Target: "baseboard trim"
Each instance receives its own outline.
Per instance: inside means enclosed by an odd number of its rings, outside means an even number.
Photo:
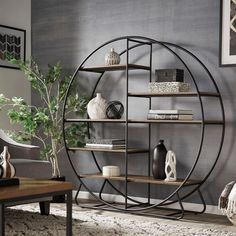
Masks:
[[[124,198],[122,196],[113,194],[102,194],[104,200],[106,201],[122,203],[124,202]],[[206,209],[205,213],[221,215],[222,214],[218,207],[214,205],[206,205]],[[201,209],[202,205],[200,204],[184,202],[183,201],[184,207],[187,210],[197,210]],[[79,194],[78,198],[81,199],[94,199],[89,192],[84,191],[80,191]],[[145,198],[137,197],[131,197],[134,199],[141,202],[145,202],[146,199]],[[158,199],[152,199],[149,201],[153,204],[156,204],[162,201]],[[73,195],[75,198],[76,192],[76,191],[73,191]],[[100,194],[98,193],[93,193],[97,196]],[[172,207],[175,207],[175,204],[173,204]],[[179,204],[176,204],[176,208],[178,205]]]

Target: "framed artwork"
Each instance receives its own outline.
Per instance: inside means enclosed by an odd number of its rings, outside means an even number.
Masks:
[[[10,54],[16,58],[17,59],[21,59],[25,61],[26,48],[26,30],[21,29],[13,27],[2,25],[0,25],[0,67],[19,69],[17,66],[13,65],[7,61],[6,56],[6,54]]]

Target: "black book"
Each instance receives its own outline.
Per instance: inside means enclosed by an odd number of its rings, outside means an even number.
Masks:
[[[20,182],[18,178],[4,178],[0,179],[0,187],[3,186],[20,185],[19,184]]]

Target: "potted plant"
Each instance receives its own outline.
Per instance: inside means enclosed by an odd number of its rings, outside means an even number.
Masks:
[[[27,141],[33,138],[37,139],[42,145],[41,157],[50,161],[52,165],[52,177],[57,178],[61,176],[58,160],[58,156],[64,146],[63,142],[62,119],[62,111],[65,97],[71,77],[72,76],[63,75],[61,67],[59,63],[53,66],[48,65],[48,69],[46,72],[42,72],[36,62],[32,59],[25,62],[24,61],[11,58],[10,62],[17,65],[31,83],[32,87],[39,95],[41,99],[41,106],[28,105],[24,99],[16,97],[8,98],[2,94],[0,94],[0,109],[8,109],[8,115],[11,122],[22,124],[22,130],[14,135],[17,141]],[[86,125],[81,123],[82,124],[73,124],[65,128],[66,142],[71,146],[79,146],[83,145],[87,129]],[[77,90],[77,86],[73,86],[73,89],[70,90],[70,94],[66,109],[67,113],[68,114],[72,112],[78,113],[82,116],[86,114],[86,107],[88,100],[85,96],[79,96]]]

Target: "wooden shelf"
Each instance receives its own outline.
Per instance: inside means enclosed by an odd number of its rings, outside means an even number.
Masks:
[[[130,92],[129,91],[128,96],[139,97],[198,97],[198,93],[196,92],[186,92],[168,93],[159,93],[141,92]],[[207,92],[200,92],[199,95],[202,96],[214,97],[218,97],[220,96],[219,93]]]
[[[125,181],[125,177],[124,176],[110,177],[106,177],[104,176],[100,173],[95,173],[91,174],[80,174],[79,176],[84,178],[99,179],[107,179],[114,180]]]
[[[203,124],[203,121],[201,120],[156,120],[138,119],[130,119],[129,118],[128,123],[148,123],[167,124]],[[103,123],[123,123],[127,122],[123,119],[67,119],[63,121],[70,123],[77,122],[86,122]],[[223,123],[223,121],[215,120],[205,120],[205,124],[218,125],[222,125]]]
[[[88,122],[103,123],[125,123],[125,120],[121,119],[82,119],[78,118],[80,119],[66,119],[63,121],[68,122]]]
[[[146,183],[156,184],[163,185],[171,185],[178,186],[182,184],[184,180],[185,179],[178,179],[175,181],[169,181],[169,182],[162,180],[158,179],[154,179],[151,175],[149,178],[148,176],[142,176],[132,175],[128,177],[131,182]],[[198,184],[202,181],[198,180],[189,180],[184,184],[187,185],[193,185]]]
[[[151,123],[168,124],[203,124],[203,121],[201,120],[153,120],[137,119],[131,119],[130,118],[129,123]],[[220,125],[224,123],[222,121],[214,120],[205,120],[205,124],[215,124]]]
[[[162,180],[158,179],[154,179],[151,175],[150,177],[147,176],[130,175],[127,177],[127,181],[132,182],[143,183],[147,183],[163,185],[168,185],[179,186],[183,183],[184,179],[177,179],[177,181],[173,181],[169,182]],[[119,176],[115,177],[108,177],[104,176],[100,173],[95,173],[91,174],[80,174],[81,177],[86,178],[106,179],[112,180],[125,181],[126,179],[124,175]],[[198,184],[202,181],[198,180],[188,180],[185,184],[185,186],[194,185]]]
[[[126,70],[126,65],[122,65],[118,64],[119,65],[104,66],[106,65],[101,66],[89,67],[84,67],[80,68],[80,71],[98,72],[113,71],[122,71]],[[151,67],[147,66],[132,64],[128,64],[128,69],[131,70],[135,70],[139,69],[144,70],[150,70],[150,68]]]
[[[79,147],[72,147],[67,149],[70,151],[86,151],[103,152],[108,152],[121,153],[125,153],[126,151],[125,149],[115,149],[99,148],[95,148]],[[146,149],[130,148],[127,151],[129,153],[145,153],[150,152]]]

